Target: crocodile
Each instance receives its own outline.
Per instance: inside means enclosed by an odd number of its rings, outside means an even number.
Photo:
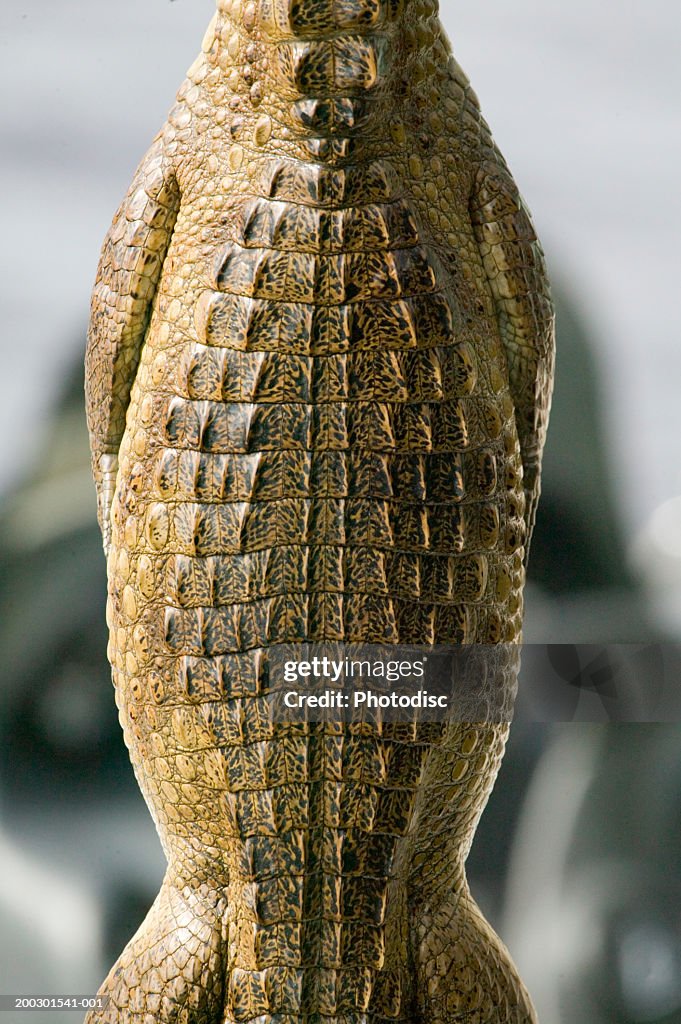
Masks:
[[[99,518],[107,557],[109,649],[119,716],[135,773],[160,835],[168,866],[158,897],[101,988],[103,1007],[88,1014],[88,1024],[377,1023],[528,1024],[536,1015],[511,958],[477,907],[466,882],[465,859],[502,757],[509,725],[499,721],[275,723],[265,712],[268,656],[276,645],[321,642],[474,646],[519,650],[526,559],[537,502],[553,375],[553,311],[542,252],[525,205],[440,24],[436,0],[218,0],[216,12],[166,122],[143,159],[104,242],[93,298],[86,359],[86,399]],[[516,658],[510,657],[497,685],[513,694]]]

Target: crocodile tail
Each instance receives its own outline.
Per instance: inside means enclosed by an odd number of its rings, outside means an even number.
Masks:
[[[178,889],[166,878],[156,899],[143,923],[128,944],[99,990],[102,1006],[88,1013],[84,1024],[159,1024],[221,1024],[224,1010],[226,940],[224,932],[225,899],[220,893],[209,893],[207,887]]]
[[[336,723],[291,724],[280,727],[275,740],[261,747],[265,766],[260,779],[249,779],[250,792],[230,793],[227,803],[235,810],[232,824],[225,820],[224,832],[237,828],[241,837],[230,883],[229,960],[224,1020],[230,1024],[251,1019],[285,1021],[332,1020],[352,1024],[381,1019],[405,1020],[409,998],[404,944],[398,940],[407,927],[403,885],[395,885],[428,743],[405,743],[398,726],[395,737],[366,730],[347,731]],[[257,821],[248,807],[258,803]]]

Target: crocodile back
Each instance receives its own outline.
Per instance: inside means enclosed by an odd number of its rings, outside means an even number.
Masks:
[[[268,712],[269,651],[278,645],[323,642],[402,644],[496,644],[516,641],[520,633],[524,496],[518,438],[503,348],[478,258],[468,266],[447,241],[446,225],[466,249],[473,237],[464,202],[465,185],[435,205],[446,210],[446,224],[430,217],[421,155],[383,114],[395,72],[388,44],[399,9],[328,1],[317,5],[261,5],[259,31],[248,44],[249,4],[235,21],[225,2],[167,124],[165,145],[175,161],[182,197],[133,386],[121,448],[109,562],[111,655],[121,717],[135,770],[168,854],[172,884],[225,895],[225,1020],[322,1015],[347,1021],[409,1018],[414,1009],[413,946],[406,938],[415,862],[428,861],[417,902],[464,885],[463,860],[503,752],[505,726],[274,723]],[[262,59],[277,86],[270,97],[256,71]],[[515,664],[511,657],[498,683],[513,692]],[[464,143],[453,131],[446,142],[457,154]],[[240,77],[229,101],[230,66]],[[218,91],[227,117],[215,122]]]

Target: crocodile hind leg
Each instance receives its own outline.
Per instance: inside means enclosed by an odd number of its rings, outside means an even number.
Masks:
[[[417,1019],[425,1024],[536,1024],[536,1016],[529,996],[504,945],[484,918],[464,883],[462,892],[454,892],[431,913],[424,913],[413,925],[412,934],[417,977],[416,987]]]
[[[167,878],[141,927],[130,941],[98,992],[106,1001],[103,1009],[89,1012],[84,1024],[220,1024],[223,1010],[226,942],[223,925],[226,902],[221,894],[209,891],[207,887],[177,889]]]
[[[408,889],[411,955],[415,974],[414,1000],[418,1024],[536,1024],[535,1012],[508,951],[483,916],[470,893],[465,873],[465,862],[477,824],[493,784],[503,754],[508,726],[502,723],[451,723],[443,743],[435,750],[422,781],[420,806],[413,836]],[[498,687],[497,707],[501,707],[508,688],[502,680],[513,664],[517,652],[509,645],[498,651],[495,673],[488,653],[485,662]]]

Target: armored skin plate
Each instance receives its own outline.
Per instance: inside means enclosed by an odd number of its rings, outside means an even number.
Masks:
[[[497,679],[501,701],[512,700],[526,556],[535,512],[553,369],[553,315],[542,255],[527,212],[440,25],[434,0],[222,0],[168,118],[142,162],[105,241],[93,297],[87,357],[87,407],[109,581],[110,657],[126,744],[169,862],[159,897],[101,988],[107,1002],[87,1020],[112,1024],[303,1024],[529,1024],[534,1010],[505,949],[481,916],[467,888],[463,863],[498,768],[508,729],[503,722],[282,723],[267,715],[269,655],[277,645],[315,643],[496,645],[510,652]]]

